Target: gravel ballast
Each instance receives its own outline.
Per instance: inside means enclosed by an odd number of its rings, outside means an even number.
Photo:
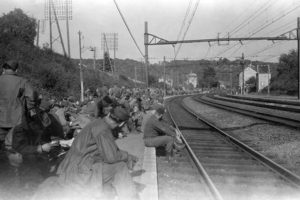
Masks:
[[[194,101],[190,96],[184,99],[183,103],[193,110],[195,112],[205,117],[209,121],[214,123],[214,124],[233,136],[242,141],[247,141],[247,144],[253,148],[259,151],[276,162],[289,169],[300,176],[300,134],[299,130],[257,119],[239,114],[216,108]]]

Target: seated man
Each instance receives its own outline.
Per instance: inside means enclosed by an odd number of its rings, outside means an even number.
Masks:
[[[23,120],[22,123],[16,126],[7,134],[5,142],[7,153],[8,159],[10,164],[15,170],[16,181],[26,185],[28,183],[25,181],[20,182],[21,178],[27,177],[28,171],[35,176],[36,180],[31,179],[34,184],[38,182],[47,176],[51,174],[52,171],[57,163],[50,161],[50,157],[53,152],[49,152],[54,148],[54,146],[56,150],[58,146],[58,141],[52,141],[53,137],[63,139],[63,130],[60,124],[53,115],[49,114],[47,108],[40,106],[40,108],[35,108],[35,115],[26,117],[26,120]]]
[[[68,199],[72,197],[72,199],[88,199],[103,198],[104,187],[107,185],[112,185],[120,199],[139,199],[131,176],[129,172],[129,168],[133,167],[132,163],[138,160],[137,158],[118,148],[115,142],[115,137],[113,134],[112,130],[122,125],[128,120],[129,116],[125,109],[118,106],[111,111],[106,117],[97,119],[85,126],[80,133],[76,137],[70,149],[64,159],[59,166],[57,172],[58,178],[52,186],[47,185],[47,181],[40,187],[45,188],[39,190],[35,197],[37,199],[46,195],[50,199],[57,199],[57,194],[61,199],[62,195]],[[50,186],[52,192],[48,191]]]
[[[167,123],[162,120],[163,114],[165,113],[165,109],[162,104],[157,104],[154,106],[154,110],[149,112],[144,116],[142,124],[142,131],[144,134],[144,140],[145,146],[150,147],[154,147],[165,146],[166,148],[167,156],[167,160],[170,161],[170,160],[173,155],[173,150],[175,147],[178,151],[184,148],[184,144],[180,144],[181,142],[179,138],[179,132],[175,128],[171,126]]]

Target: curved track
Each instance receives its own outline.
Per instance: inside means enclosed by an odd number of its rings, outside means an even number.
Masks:
[[[217,99],[209,97],[209,96],[198,95],[193,98],[196,101],[215,107],[242,114],[269,121],[296,128],[300,128],[300,113],[282,110],[278,110],[277,107],[272,108],[264,107],[261,104],[260,106],[254,105],[247,105],[244,103],[239,103],[232,101],[221,99]]]
[[[167,108],[177,128],[180,129],[188,149],[200,173],[210,189],[212,196],[216,199],[254,199],[269,198],[271,199],[291,197],[298,195],[296,191],[299,189],[300,182],[300,178],[266,158],[257,152],[238,141],[207,122],[203,122],[200,116],[196,116],[181,104],[183,97],[170,99]]]

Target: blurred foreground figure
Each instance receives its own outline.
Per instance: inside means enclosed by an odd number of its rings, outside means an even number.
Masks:
[[[58,177],[53,177],[42,184],[34,199],[104,199],[108,198],[105,194],[105,188],[113,188],[118,196],[118,199],[130,200],[138,199],[136,189],[129,171],[137,160],[137,158],[118,148],[115,142],[116,136],[113,135],[113,130],[120,127],[128,120],[129,116],[125,109],[118,106],[111,111],[104,119],[98,118],[83,128],[81,132],[76,137],[71,147],[66,156],[59,166],[57,171]]]

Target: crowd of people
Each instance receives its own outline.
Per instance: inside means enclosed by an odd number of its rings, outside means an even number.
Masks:
[[[138,159],[136,156],[120,149],[114,140],[125,137],[132,132],[143,135],[145,146],[152,147],[165,146],[167,154],[166,160],[171,161],[175,152],[185,147],[180,138],[180,132],[169,123],[161,119],[166,110],[163,105],[163,91],[159,89],[126,88],[115,85],[110,88],[106,86],[98,88],[94,91],[89,89],[85,91],[85,100],[80,102],[73,97],[67,97],[60,100],[53,98],[47,98],[37,93],[28,81],[17,74],[19,63],[15,61],[8,61],[2,65],[3,72],[0,78],[0,151],[9,165],[9,170],[13,171],[13,178],[19,187],[26,185],[22,179],[24,169],[29,168],[40,174],[42,178],[32,199],[101,199],[106,198],[110,195],[116,196],[120,199],[139,199],[137,190],[130,173]]]

